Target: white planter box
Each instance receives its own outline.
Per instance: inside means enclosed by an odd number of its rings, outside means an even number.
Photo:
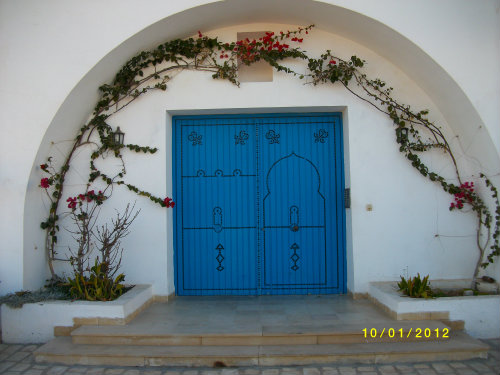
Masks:
[[[447,297],[432,299],[417,299],[406,296],[397,290],[397,281],[392,282],[376,282],[370,283],[369,295],[392,314],[397,320],[410,319],[414,320],[423,319],[429,319],[438,318],[448,314],[448,319],[452,321],[460,320],[465,322],[464,331],[475,338],[500,338],[500,295],[452,297]],[[445,289],[453,286],[462,287],[469,285],[470,281],[460,280],[436,280],[431,282],[431,287]]]
[[[58,326],[69,327],[74,325],[74,318],[84,319],[90,322],[95,319],[96,324],[123,324],[133,314],[153,298],[151,285],[137,285],[114,301],[107,302],[85,301],[49,301],[25,304],[20,308],[12,308],[3,303],[1,307],[1,315],[2,339],[4,343],[44,343],[54,338],[54,327]]]

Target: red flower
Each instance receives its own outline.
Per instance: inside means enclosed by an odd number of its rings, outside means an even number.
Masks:
[[[331,60],[330,59],[329,64],[331,64],[335,65],[336,63],[336,61],[335,60]]]
[[[50,183],[48,178],[42,178],[40,182],[40,185],[41,187],[46,189],[50,187]]]
[[[76,201],[76,197],[69,197],[67,200],[68,203],[69,201],[68,208],[72,209],[76,208],[77,203]]]
[[[46,169],[47,171],[48,165],[47,164],[44,164],[40,165],[40,168],[45,171]]]
[[[173,202],[172,198],[166,197],[163,201],[164,205],[167,207],[173,207],[175,206],[175,202]]]
[[[92,201],[92,199],[96,198],[96,194],[95,194],[94,190],[89,190],[91,191],[88,191],[86,195],[87,199],[88,202]]]
[[[202,33],[200,33],[202,32],[198,30],[198,37],[201,38],[203,37]]]
[[[466,182],[460,185],[461,190],[454,194],[454,198],[455,202],[452,202],[450,206],[450,210],[457,208],[462,209],[465,203],[474,204],[474,182]]]

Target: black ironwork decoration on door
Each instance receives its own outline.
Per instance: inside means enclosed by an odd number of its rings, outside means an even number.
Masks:
[[[217,252],[218,250],[218,254],[216,257],[217,263],[218,261],[218,266],[215,268],[220,272],[224,270],[224,268],[222,265],[223,260],[225,259],[223,255],[222,254],[222,250],[224,250],[224,247],[219,243],[216,248]]]
[[[276,133],[275,131],[271,129],[266,133],[265,137],[269,140],[269,144],[279,144],[280,142],[280,134]]]
[[[238,144],[245,145],[249,137],[248,133],[244,130],[241,130],[240,133],[234,136],[235,140],[235,144],[238,145]]]
[[[293,262],[293,266],[292,264],[291,268],[293,271],[297,271],[299,269],[299,265],[298,267],[297,263],[299,261],[300,257],[297,253],[297,251],[299,248],[299,246],[295,243],[290,246],[291,251],[292,249],[293,251],[293,253],[291,257],[290,258]]]
[[[299,229],[299,209],[297,206],[293,205],[294,206],[291,206],[289,210],[290,212],[290,230],[294,232],[297,232]]]
[[[325,143],[326,138],[328,138],[328,131],[327,131],[324,129],[319,129],[319,131],[315,133],[314,134],[315,142],[318,143]]]
[[[202,135],[197,135],[199,134],[195,131],[192,131],[188,136],[188,140],[192,142],[192,146],[201,145],[202,145]]]
[[[215,232],[219,233],[221,232],[223,228],[222,223],[222,209],[219,207],[215,207],[213,210],[213,227]]]

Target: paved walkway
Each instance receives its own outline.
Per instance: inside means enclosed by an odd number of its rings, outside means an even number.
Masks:
[[[81,365],[67,366],[48,364],[36,364],[31,353],[41,345],[18,345],[0,344],[0,374],[5,375],[137,375],[387,375],[391,374],[410,375],[500,375],[500,339],[484,341],[492,347],[488,359],[480,359],[465,361],[447,361],[443,362],[387,364],[379,365],[328,365],[289,367],[248,367],[217,369],[199,368],[201,369],[182,368],[148,367],[141,368],[112,366],[85,366]]]

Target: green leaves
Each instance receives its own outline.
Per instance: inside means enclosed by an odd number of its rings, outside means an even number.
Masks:
[[[107,274],[108,266],[106,262],[100,262],[96,259],[94,264],[89,271],[89,275],[77,274],[72,278],[68,278],[68,282],[63,285],[68,287],[72,298],[93,301],[110,301],[115,299],[122,295],[124,290],[124,286],[122,283],[125,279],[124,274],[119,274],[114,280]]]
[[[406,280],[402,275],[401,277],[401,281],[397,284],[400,291],[401,291],[408,296],[414,298],[428,298],[432,297],[432,291],[428,283],[429,275],[425,276],[422,280],[419,272],[414,278],[410,277]]]
[[[364,65],[364,60],[362,60],[355,56],[351,56],[351,63],[356,67],[363,67]]]
[[[151,90],[166,90],[171,71],[175,73],[188,69],[211,72],[214,79],[223,79],[239,86],[237,59],[243,56],[241,46],[246,47],[243,62],[249,65],[263,59],[275,69],[302,79],[307,78],[314,86],[321,83],[334,84],[340,82],[347,90],[385,114],[394,123],[399,150],[419,173],[436,183],[447,193],[456,194],[460,188],[428,168],[419,157],[420,153],[438,149],[448,155],[455,168],[457,181],[461,179],[455,158],[444,135],[437,126],[427,119],[428,110],[413,110],[410,106],[400,102],[393,97],[393,88],[379,78],[369,79],[362,69],[367,62],[354,55],[345,60],[334,55],[331,50],[327,50],[317,58],[310,57],[301,48],[287,48],[280,42],[293,36],[297,37],[303,32],[307,34],[313,25],[277,35],[269,47],[259,40],[253,46],[240,42],[223,43],[216,39],[199,34],[198,38],[176,39],[163,43],[153,50],[140,52],[120,68],[112,82],[99,86],[101,95],[94,108],[93,116],[88,123],[81,127],[75,139],[73,149],[58,171],[51,166],[52,158],[48,157],[48,166],[42,170],[52,176],[51,185],[47,192],[51,201],[49,216],[39,227],[47,231],[50,260],[53,256],[59,228],[57,224],[57,213],[65,182],[65,175],[69,168],[75,150],[85,145],[91,145],[89,185],[99,178],[107,185],[124,185],[131,191],[165,207],[163,200],[124,181],[125,169],[122,153],[127,149],[136,153],[153,154],[157,152],[157,148],[132,144],[124,146],[114,144],[111,137],[113,129],[107,122],[108,118]],[[496,208],[494,217],[479,195],[474,196],[472,207],[479,219],[479,233],[484,225],[491,233],[491,251],[484,264],[490,264],[499,253],[500,225],[500,204],[497,191],[489,179],[481,174]],[[122,161],[122,170],[112,177],[102,173],[94,162],[112,155]],[[307,72],[297,72],[282,62],[292,60],[307,63]],[[84,279],[75,280],[75,290],[88,294],[84,287]],[[430,139],[423,140],[420,131],[424,134],[431,134]],[[100,286],[95,294],[102,295],[103,290]],[[357,86],[363,94],[355,92]],[[482,256],[485,249],[480,249]],[[402,129],[406,129],[403,137]]]
[[[156,148],[152,148],[148,146],[140,146],[132,144],[129,144],[125,146],[132,151],[134,151],[138,153],[142,152],[143,153],[148,153],[153,154],[157,152],[159,150]]]

